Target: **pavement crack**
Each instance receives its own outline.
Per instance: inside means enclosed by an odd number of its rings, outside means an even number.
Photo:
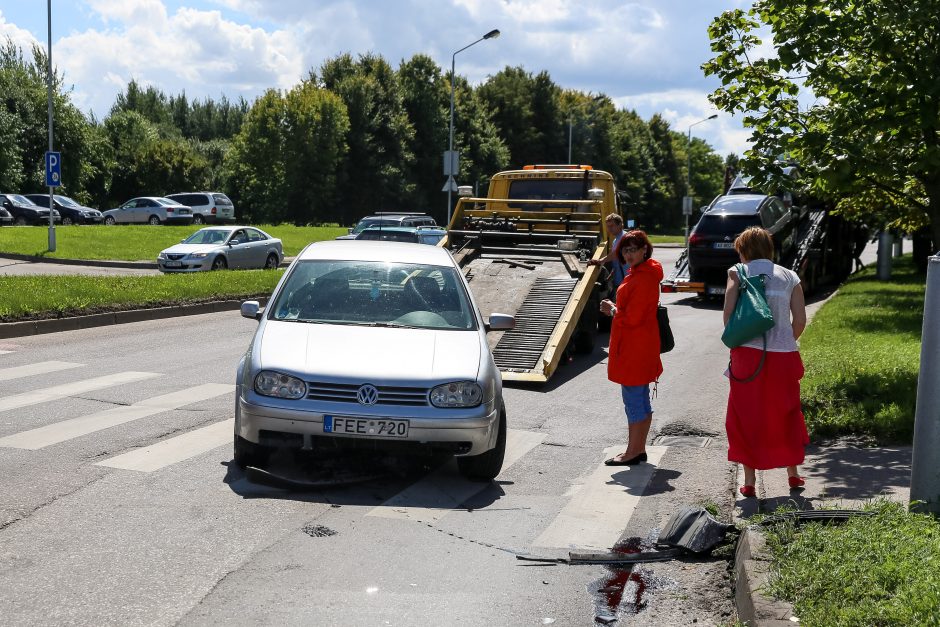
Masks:
[[[70,491],[54,495],[49,499],[36,505],[22,515],[0,523],[0,531],[4,531],[16,524],[27,520],[33,515],[39,511],[54,504],[61,499],[69,497],[79,491],[92,486],[106,477],[111,473],[105,473],[89,482],[81,485]]]

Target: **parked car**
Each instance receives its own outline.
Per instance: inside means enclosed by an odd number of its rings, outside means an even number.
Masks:
[[[486,324],[451,253],[440,247],[401,243],[327,241],[310,244],[295,259],[275,289],[266,309],[255,300],[242,303],[241,316],[260,320],[254,338],[237,368],[235,419],[235,462],[242,466],[263,465],[274,448],[311,448],[316,455],[353,449],[418,454],[442,452],[456,454],[460,473],[474,480],[491,480],[500,472],[506,445],[506,416],[501,377],[487,344],[486,329],[511,329],[514,317],[493,313]]]
[[[237,269],[261,268],[268,269],[277,268],[283,258],[282,241],[257,228],[245,226],[217,226],[200,229],[180,243],[160,252],[157,258],[158,267],[163,272],[192,272],[230,268]]]
[[[356,237],[357,240],[393,241],[436,245],[446,234],[446,230],[436,227],[369,227],[360,232]]]
[[[13,218],[11,214],[4,207],[0,206],[0,226],[10,226],[13,222]]]
[[[739,261],[733,245],[736,238],[746,227],[760,226],[768,230],[773,237],[778,261],[785,261],[794,254],[799,220],[799,208],[786,209],[779,197],[760,194],[737,193],[717,197],[706,209],[689,237],[689,265],[691,282],[706,282],[706,292],[714,294],[722,293],[727,280],[727,269]]]
[[[341,240],[348,239],[355,239],[361,232],[367,228],[377,226],[399,226],[404,227],[437,226],[435,220],[430,216],[423,213],[379,212],[379,213],[362,218],[355,226],[348,229],[348,234],[337,238]]]
[[[37,205],[23,195],[15,194],[0,194],[0,205],[11,215],[13,224],[21,226],[24,225],[48,225],[49,221],[49,209]],[[53,210],[53,219],[54,223],[60,222],[61,218],[58,212]]]
[[[138,197],[130,200],[117,208],[103,211],[105,225],[124,224],[148,224],[152,225],[169,224],[191,224],[193,220],[192,209],[167,198],[159,197]]]
[[[101,224],[103,221],[103,213],[96,209],[84,206],[69,197],[60,195],[54,195],[53,200],[54,208],[60,213],[62,225],[81,224]],[[49,194],[27,194],[24,196],[40,206],[48,208],[49,202]]]
[[[228,222],[234,222],[235,218],[234,204],[225,194],[218,192],[190,192],[188,193],[178,193],[166,195],[169,199],[191,208],[193,212],[193,224]]]

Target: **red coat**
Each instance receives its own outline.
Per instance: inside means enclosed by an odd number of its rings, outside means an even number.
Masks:
[[[656,314],[663,272],[661,264],[655,260],[649,259],[632,268],[617,290],[616,302],[617,312],[612,321],[608,365],[608,377],[611,381],[629,386],[643,385],[656,381],[663,371],[660,355],[659,329]]]

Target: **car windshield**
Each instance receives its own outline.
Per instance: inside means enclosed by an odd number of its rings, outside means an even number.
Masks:
[[[737,214],[756,214],[761,203],[765,198],[764,196],[748,195],[742,195],[738,196],[725,196],[720,198],[715,201],[708,212],[719,212]]]
[[[353,229],[352,234],[358,234],[367,228],[378,226],[398,226],[401,221],[385,219],[361,219]]]
[[[24,196],[16,194],[8,194],[7,197],[8,198],[17,204],[24,205],[35,205],[35,203],[29,199]]]
[[[202,229],[193,234],[181,242],[184,244],[220,244],[224,242],[230,231],[226,230],[210,229]]]
[[[700,235],[731,236],[736,236],[745,230],[748,226],[761,226],[760,218],[755,215],[748,216],[740,215],[724,215],[718,214],[712,215],[711,212],[703,216],[698,224],[695,228],[695,232]]]
[[[369,261],[310,260],[301,262],[294,267],[271,310],[275,320],[353,325],[403,327],[448,330],[476,330],[476,321],[462,283],[454,268],[428,265]]]
[[[364,231],[356,238],[362,240],[370,240],[393,241],[417,243],[419,240],[417,234],[411,231],[386,230],[375,228],[371,228]]]
[[[79,208],[82,206],[70,198],[59,195],[55,195],[54,197],[57,202],[64,206],[72,208]]]

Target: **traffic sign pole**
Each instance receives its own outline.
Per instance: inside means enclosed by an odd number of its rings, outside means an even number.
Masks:
[[[50,202],[49,207],[49,217],[48,248],[49,252],[56,252],[56,241],[54,220],[53,185],[49,183],[50,165],[50,160],[49,156],[53,150],[53,112],[52,79],[53,75],[51,47],[52,37],[51,0],[47,0],[47,33],[48,37],[47,62],[47,89],[48,111],[48,141],[47,166],[47,183],[49,187]]]

